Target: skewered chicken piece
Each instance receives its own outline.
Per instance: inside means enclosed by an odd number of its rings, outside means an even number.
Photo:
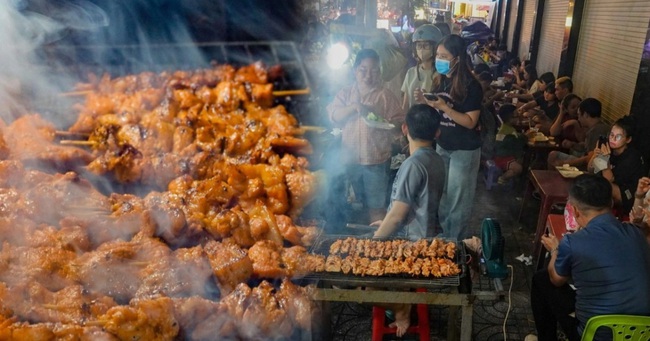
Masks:
[[[454,261],[447,258],[424,258],[408,257],[397,259],[393,258],[385,259],[372,259],[367,257],[349,256],[342,258],[336,255],[329,255],[324,263],[311,263],[317,268],[312,268],[311,271],[323,271],[319,269],[329,272],[341,272],[347,274],[353,274],[363,276],[374,276],[406,274],[411,276],[440,277],[454,276],[460,274],[460,269]]]
[[[311,307],[307,290],[286,280],[278,290],[266,281],[251,290],[246,283],[256,268],[248,254],[264,265],[263,245],[278,245],[278,257],[285,276],[304,276],[308,271],[324,267],[324,257],[307,254],[302,246],[283,248],[285,240],[297,245],[308,245],[316,236],[316,228],[297,226],[293,220],[314,195],[316,175],[308,171],[307,160],[278,152],[309,151],[307,140],[295,137],[298,122],[281,106],[273,107],[272,86],[261,63],[236,70],[229,65],[206,70],[157,74],[145,73],[111,80],[107,75],[94,83],[76,125],[69,130],[81,137],[90,133],[86,144],[93,151],[54,144],[57,134],[52,125],[37,115],[27,115],[0,129],[0,161],[0,186],[0,317],[0,338],[19,339],[185,339],[206,340],[221,336],[237,338],[286,337],[297,326],[308,329]],[[127,184],[143,184],[160,190],[142,198],[129,194],[102,195],[82,178],[93,173],[101,180],[115,180]],[[34,169],[46,164],[48,170],[70,170],[94,160],[87,168],[91,173],[50,174],[25,168],[21,160]],[[239,322],[243,318],[255,323],[253,330]],[[257,277],[265,276],[265,269],[258,267]],[[221,302],[211,301],[221,293]],[[249,274],[244,269],[248,257]]]
[[[89,320],[93,320],[105,313],[109,309],[117,305],[112,298],[105,296],[94,296],[88,292],[81,285],[73,285],[65,287],[58,291],[52,292],[38,282],[31,282],[7,288],[4,284],[0,284],[0,299],[3,309],[9,309],[18,318],[34,322],[47,322],[77,324],[82,324]]]
[[[226,242],[222,243],[214,241],[209,241],[205,246],[205,252],[210,262],[222,294],[227,294],[233,291],[238,284],[247,282],[253,273],[253,265],[246,251],[241,248],[236,244],[232,242]]]
[[[207,297],[213,297],[213,292],[217,290],[213,284],[213,270],[203,247],[199,245],[191,248],[178,248],[165,257],[149,258],[151,259],[145,267],[138,274],[143,278],[142,283],[135,294],[136,299],[159,297],[161,295],[174,298],[190,297],[194,296]]]
[[[230,340],[237,339],[236,321],[228,313],[224,304],[198,297],[190,297],[181,299],[173,299],[175,317],[179,323],[180,329],[177,339],[196,341],[211,341],[218,337],[219,339]]]
[[[110,309],[103,315],[99,317],[99,322],[103,323],[103,329],[115,335],[122,340],[174,340],[179,332],[179,324],[174,315],[174,306],[173,301],[169,298],[161,297],[161,298],[150,300],[138,300],[133,302],[128,306],[117,306]]]
[[[454,260],[455,256],[455,243],[449,242],[436,238],[430,243],[424,239],[413,242],[406,240],[389,240],[385,241],[349,237],[345,239],[338,239],[331,244],[329,250],[330,254],[324,263],[318,262],[311,264],[311,271],[321,271],[351,273],[363,276],[378,276],[396,274],[408,274],[414,276],[431,276],[438,277],[453,276],[460,273],[460,269]]]
[[[348,238],[337,240],[330,245],[329,255],[344,255],[348,254],[355,257],[375,257],[392,258],[415,257],[447,257],[451,259],[455,258],[456,246],[454,242],[447,242],[435,237],[429,245],[427,241],[423,239],[413,242],[406,240],[399,239],[386,241],[348,237]]]
[[[26,322],[16,322],[12,319],[8,319],[0,323],[0,339],[4,340],[21,341],[48,340],[89,340],[112,341],[120,341],[117,337],[96,326],[85,326],[69,324],[51,323],[42,323],[30,324]]]
[[[55,142],[55,129],[53,125],[46,121],[36,114],[21,116],[3,130],[4,140],[6,143],[6,149],[0,150],[6,154],[7,148],[9,152],[7,158],[21,161],[34,167],[51,170],[52,169],[62,171],[73,170],[78,167],[89,163],[93,158],[91,154],[85,150],[80,148],[69,146],[62,146]]]
[[[0,160],[3,160],[8,158],[10,154],[10,150],[5,140],[3,132],[4,128],[0,128]]]
[[[29,247],[16,247],[10,244],[5,243],[0,251],[0,280],[9,286],[18,285],[30,282],[37,282],[43,284],[48,289],[52,291],[56,291],[68,286],[75,284],[78,279],[78,274],[72,262],[76,259],[76,254],[71,251],[63,250],[57,247],[47,246],[35,248]]]

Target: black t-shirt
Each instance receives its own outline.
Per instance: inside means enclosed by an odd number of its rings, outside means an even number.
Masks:
[[[634,148],[628,145],[628,146],[621,155],[610,154],[610,162],[614,178],[614,183],[619,186],[621,194],[623,212],[627,213],[631,210],[634,200],[634,196],[639,179],[647,174],[647,169],[641,154]]]
[[[441,112],[440,135],[436,142],[444,149],[449,151],[458,150],[473,150],[481,147],[482,144],[478,128],[470,129],[463,127],[452,120],[445,114]],[[451,87],[451,81],[445,77],[439,88],[434,90],[433,92],[444,98],[453,109],[458,112],[465,113],[477,110],[481,110],[483,94],[482,88],[479,82],[473,78],[467,86],[467,95],[464,101],[460,103],[454,102],[449,94]]]
[[[559,113],[560,108],[557,101],[554,101],[552,105],[548,106],[548,105],[543,109],[547,117],[551,119],[551,120],[555,120],[559,114]]]
[[[559,106],[558,101],[554,101],[553,103],[549,105],[549,103],[544,99],[543,92],[542,95],[535,98],[536,103],[537,103],[541,110],[545,112],[546,116],[553,120],[559,115]]]

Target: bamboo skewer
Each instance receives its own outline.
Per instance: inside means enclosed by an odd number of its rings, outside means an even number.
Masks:
[[[308,132],[315,132],[319,134],[325,132],[327,129],[323,127],[317,126],[301,126],[296,128],[295,127],[294,134],[297,135],[303,135],[307,133]]]
[[[91,206],[73,205],[66,205],[65,208],[68,209],[88,210],[100,211],[104,211],[109,212],[109,209],[107,208],[95,206]]]
[[[151,263],[143,261],[142,261],[134,261],[130,262],[131,265],[140,266],[147,266]]]
[[[70,97],[85,96],[91,93],[93,91],[89,90],[81,90],[77,91],[73,91],[61,93],[60,96],[65,97]]]
[[[306,95],[310,94],[310,88],[305,89],[289,90],[278,90],[272,92],[273,96],[280,97],[298,95]],[[81,90],[77,91],[62,92],[59,96],[66,97],[74,97],[85,96],[91,93],[93,90]]]
[[[77,140],[62,140],[58,142],[63,145],[70,145],[89,146],[95,146],[97,143],[93,141]]]
[[[46,309],[53,310],[65,310],[69,308],[69,307],[53,304],[42,304],[41,306]]]
[[[88,133],[80,133],[64,131],[55,131],[55,135],[62,136],[83,136],[87,137],[91,135]]]
[[[86,321],[84,324],[85,326],[90,327],[94,326],[103,327],[106,323],[106,322],[101,320],[98,320],[94,321]]]
[[[272,94],[277,97],[287,96],[298,95],[306,95],[310,93],[310,88],[305,88],[307,89],[289,90],[283,90],[273,91]]]
[[[325,127],[316,126],[304,125],[302,126],[299,127],[299,128],[305,131],[312,131],[316,132],[321,133],[327,130]]]

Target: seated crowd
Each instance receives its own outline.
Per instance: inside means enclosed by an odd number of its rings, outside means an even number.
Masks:
[[[471,213],[480,165],[487,161],[484,151],[488,140],[493,142],[490,162],[502,170],[498,184],[504,184],[528,170],[522,160],[531,137],[541,133],[552,138],[556,148],[543,161],[551,171],[560,166],[571,166],[586,172],[572,182],[568,202],[580,229],[559,241],[553,236],[543,236],[541,241],[551,256],[548,267],[533,277],[531,301],[538,334],[527,339],[556,340],[558,322],[569,340],[579,340],[588,318],[604,314],[650,314],[650,178],[644,156],[634,147],[636,132],[633,117],[625,116],[611,125],[602,119],[603,105],[597,98],[575,95],[573,79],[546,72],[539,76],[534,64],[514,58],[492,39],[482,53],[492,63],[479,63],[472,68],[465,41],[457,35],[444,36],[432,25],[422,25],[413,34],[413,54],[417,63],[407,71],[402,87],[403,97],[399,99],[382,85],[379,55],[369,48],[358,52],[354,65],[354,82],[341,90],[327,109],[332,124],[342,130],[342,144],[336,162],[338,176],[332,182],[339,199],[350,187],[368,215],[363,223],[377,227],[374,237],[398,236],[413,239],[436,236],[468,241],[467,221]],[[397,335],[403,335],[410,323],[409,305],[395,308]],[[398,151],[407,154],[393,181],[390,175],[391,159]],[[377,128],[366,121],[372,115],[395,128]]]

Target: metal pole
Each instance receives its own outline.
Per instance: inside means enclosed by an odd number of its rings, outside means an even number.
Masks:
[[[378,6],[377,4],[377,0],[366,0],[365,2],[366,6],[365,8],[366,28],[370,30],[376,29],[377,25],[377,10]]]

